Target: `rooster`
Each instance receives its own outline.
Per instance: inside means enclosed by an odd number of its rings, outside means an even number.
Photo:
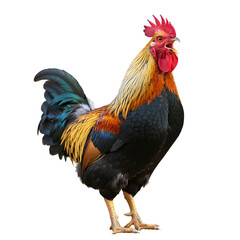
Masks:
[[[41,109],[43,113],[37,130],[44,135],[42,141],[44,145],[50,146],[50,155],[58,154],[60,159],[69,157],[71,161],[77,163],[76,171],[83,184],[98,190],[106,202],[111,221],[111,228],[114,233],[134,233],[141,229],[158,229],[158,224],[144,224],[137,211],[134,201],[134,197],[142,187],[146,185],[155,168],[167,152],[181,132],[184,116],[183,109],[174,80],[172,73],[178,62],[177,52],[173,46],[174,42],[179,40],[176,36],[175,29],[169,21],[161,16],[161,22],[154,16],[155,23],[148,20],[150,26],[144,26],[145,35],[152,38],[131,63],[125,75],[117,95],[109,105],[94,109],[92,103],[86,96],[83,90],[75,78],[65,71],[57,69],[46,69],[41,71],[35,76],[34,81],[47,80],[44,84],[46,101],[42,105]],[[131,217],[131,221],[124,227],[120,225],[114,207],[113,199],[122,190],[131,212],[126,215]]]

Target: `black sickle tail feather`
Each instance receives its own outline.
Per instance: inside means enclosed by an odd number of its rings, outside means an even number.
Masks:
[[[59,158],[62,159],[62,156],[67,156],[61,143],[61,136],[66,127],[79,116],[93,109],[92,108],[83,90],[75,78],[65,71],[57,69],[46,69],[41,71],[35,76],[34,81],[47,80],[44,84],[45,93],[44,96],[46,100],[42,105],[41,109],[43,113],[40,121],[38,127],[38,133],[39,131],[44,135],[42,140],[44,145],[50,145],[50,154],[52,155],[59,154]]]

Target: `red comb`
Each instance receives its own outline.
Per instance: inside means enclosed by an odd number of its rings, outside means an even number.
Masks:
[[[143,26],[145,27],[144,32],[147,37],[152,37],[156,32],[163,31],[167,34],[172,37],[176,37],[176,33],[174,28],[170,22],[166,19],[166,21],[160,14],[161,20],[161,24],[160,21],[153,15],[156,24],[155,24],[148,20],[150,26]]]

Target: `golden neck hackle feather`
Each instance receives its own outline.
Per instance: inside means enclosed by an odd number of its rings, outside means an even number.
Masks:
[[[153,40],[155,35],[144,48],[136,57],[132,62],[129,67],[125,75],[120,88],[118,94],[109,106],[109,112],[114,114],[117,118],[120,112],[125,119],[126,119],[128,111],[136,109],[146,102],[150,103],[151,99],[154,99],[157,95],[161,93],[164,85],[163,73],[161,73],[157,65],[156,61],[150,52],[150,45]]]

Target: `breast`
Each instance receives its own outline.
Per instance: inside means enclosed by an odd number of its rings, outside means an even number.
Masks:
[[[173,93],[172,93],[167,89],[166,88],[166,92],[168,104],[168,127],[169,137],[173,138],[172,141],[174,142],[179,135],[182,129],[184,121],[184,112],[183,107],[178,96]]]
[[[141,159],[141,164],[139,170],[142,175],[149,175],[149,177],[159,163],[168,151],[179,135],[182,129],[184,116],[182,104],[177,96],[166,89],[164,89],[164,93],[162,93],[156,101],[151,104],[153,104],[149,110],[150,112],[154,109],[155,114],[147,115],[148,119],[146,124],[153,128],[146,134],[147,138],[146,142],[141,145],[142,152],[141,155],[142,157],[145,153],[147,148],[149,148],[149,152]],[[147,155],[149,157],[147,160]],[[152,135],[153,137],[149,136]]]
[[[173,93],[172,93],[167,89],[165,89],[167,99],[168,113],[168,120],[167,135],[165,141],[163,145],[158,151],[153,159],[154,164],[150,167],[153,170],[165,155],[171,147],[179,135],[182,129],[184,121],[184,113],[183,108],[178,96]]]

